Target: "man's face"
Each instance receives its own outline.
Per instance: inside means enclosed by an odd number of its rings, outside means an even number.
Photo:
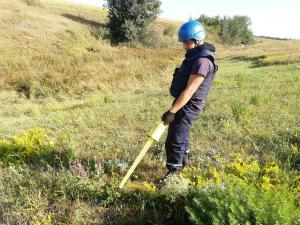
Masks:
[[[188,51],[194,48],[195,46],[196,48],[196,43],[194,41],[190,40],[182,42],[183,46],[183,50],[184,48],[187,52]]]

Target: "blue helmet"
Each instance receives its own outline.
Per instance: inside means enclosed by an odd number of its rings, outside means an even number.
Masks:
[[[198,41],[204,39],[206,35],[203,24],[200,22],[196,20],[190,20],[182,25],[179,30],[178,32],[178,36],[179,42],[183,42],[188,40],[192,40],[193,39]]]

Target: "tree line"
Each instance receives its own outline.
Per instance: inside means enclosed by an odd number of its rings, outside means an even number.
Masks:
[[[252,31],[250,30],[251,20],[249,17],[245,16],[239,16],[229,17],[225,16],[221,18],[222,17],[218,16],[210,17],[203,14],[197,19],[200,21],[212,32],[216,33],[223,43],[228,44],[234,45],[245,44],[252,44],[254,41],[254,37]]]
[[[141,43],[149,37],[149,28],[151,24],[157,17],[160,12],[161,1],[157,0],[106,0],[106,7],[108,10],[108,22],[107,26],[109,33],[109,37],[112,43],[141,42]],[[218,16],[210,17],[202,14],[198,19],[200,22],[204,23],[205,27],[208,31],[216,34],[224,44],[236,45],[243,44],[250,44],[254,42],[254,36],[250,29],[251,21],[249,17],[245,16],[224,17],[222,18]]]

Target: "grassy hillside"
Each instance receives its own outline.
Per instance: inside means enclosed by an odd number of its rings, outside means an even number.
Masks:
[[[4,1],[1,15],[1,25],[3,29],[1,33],[2,40],[1,51],[1,60],[3,64],[3,74],[5,79],[1,85],[1,89],[15,89],[34,96],[55,95],[61,93],[74,93],[78,94],[88,91],[99,90],[104,91],[113,90],[135,89],[136,87],[127,84],[133,80],[137,82],[137,86],[142,79],[146,79],[149,74],[157,75],[161,70],[173,60],[174,50],[157,51],[157,57],[148,57],[155,51],[146,49],[129,49],[125,47],[113,48],[104,40],[98,39],[101,34],[105,20],[105,13],[98,8],[82,9],[78,6],[69,6],[55,2],[43,2],[41,7],[28,6],[17,1]],[[119,82],[111,83],[114,78]],[[17,53],[17,58],[10,55]],[[157,24],[163,26],[163,21]]]
[[[2,104],[0,111],[0,223],[11,224],[186,224],[189,216],[196,215],[209,216],[198,211],[209,205],[211,212],[221,212],[215,218],[234,218],[242,224],[249,218],[253,219],[251,224],[299,224],[300,184],[299,172],[300,156],[299,150],[300,140],[300,99],[300,41],[286,41],[258,39],[256,45],[235,47],[224,46],[212,35],[207,39],[217,45],[219,70],[209,97],[205,112],[195,123],[190,137],[192,146],[192,166],[184,171],[181,180],[176,180],[160,192],[154,187],[165,172],[164,166],[165,160],[163,140],[152,147],[132,178],[132,182],[121,192],[115,189],[146,140],[146,133],[155,127],[164,111],[170,106],[172,99],[168,93],[174,67],[180,64],[184,54],[174,35],[163,35],[165,28],[172,24],[176,27],[180,23],[161,19],[153,25],[151,38],[162,43],[159,48],[112,46],[103,37],[106,14],[102,9],[53,1],[0,0],[0,100]],[[207,219],[206,224],[214,224]],[[32,5],[27,2],[39,2]]]

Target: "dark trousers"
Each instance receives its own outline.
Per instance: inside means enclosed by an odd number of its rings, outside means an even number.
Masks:
[[[171,124],[170,122],[168,129],[168,133],[165,145],[167,158],[166,167],[171,172],[175,172],[181,169],[181,167],[185,164],[185,160],[186,156],[190,150],[189,143],[189,132],[193,122],[199,114],[203,111],[205,103],[204,100],[192,100],[192,99],[175,114],[175,118]]]

